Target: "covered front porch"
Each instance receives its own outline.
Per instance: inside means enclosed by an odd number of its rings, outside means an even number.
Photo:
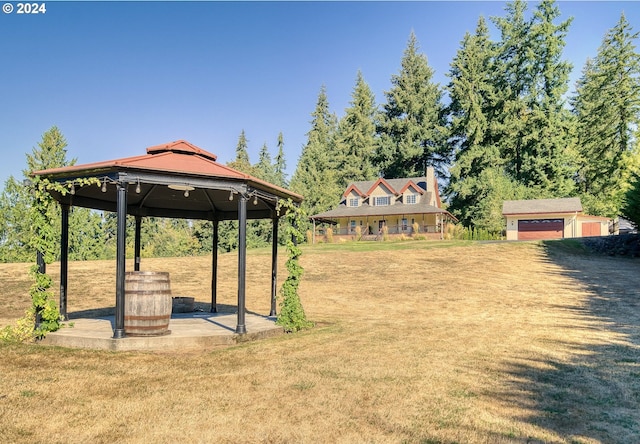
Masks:
[[[407,237],[438,240],[444,239],[448,226],[455,224],[456,220],[446,212],[438,213],[402,214],[340,217],[323,217],[311,218],[313,223],[313,242],[326,242],[332,240],[382,240],[383,236],[391,238]]]

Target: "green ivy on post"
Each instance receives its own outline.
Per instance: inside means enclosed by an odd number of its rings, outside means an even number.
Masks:
[[[294,332],[313,327],[313,323],[307,319],[298,294],[298,289],[304,269],[299,262],[299,258],[302,253],[299,245],[304,239],[304,235],[300,230],[304,216],[304,211],[289,199],[279,201],[277,207],[278,212],[284,209],[286,211],[285,216],[288,223],[286,226],[286,246],[288,258],[285,264],[288,272],[288,276],[281,287],[280,294],[281,298],[280,307],[280,312],[277,319],[276,324],[282,326],[286,332]]]
[[[97,178],[84,178],[64,183],[51,182],[47,179],[35,176],[32,183],[33,200],[32,205],[32,232],[30,238],[34,249],[39,252],[38,263],[31,268],[30,274],[34,281],[30,289],[30,294],[32,301],[32,310],[27,312],[27,316],[33,316],[35,327],[35,338],[43,338],[49,332],[58,330],[61,326],[62,319],[59,308],[54,299],[54,295],[51,289],[53,282],[51,278],[46,272],[46,264],[52,263],[56,257],[56,247],[55,231],[53,227],[53,210],[55,203],[49,191],[54,190],[65,195],[75,188],[100,183]]]

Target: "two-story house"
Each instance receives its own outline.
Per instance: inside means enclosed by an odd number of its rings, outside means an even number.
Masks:
[[[335,235],[352,237],[358,232],[364,236],[376,236],[382,233],[384,226],[389,235],[414,235],[414,224],[417,224],[418,232],[430,238],[442,239],[447,225],[458,221],[450,213],[442,208],[437,181],[432,167],[428,167],[424,177],[390,179],[380,178],[374,181],[360,181],[350,183],[344,193],[338,206],[331,210],[311,216],[315,228],[318,223],[332,224]]]

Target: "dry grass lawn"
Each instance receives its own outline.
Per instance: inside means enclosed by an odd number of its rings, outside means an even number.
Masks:
[[[534,243],[459,244],[450,246],[426,241],[373,247],[356,245],[307,247],[301,261],[306,270],[300,293],[308,315],[318,325],[307,332],[196,353],[120,353],[52,348],[35,345],[0,345],[0,434],[2,442],[21,443],[618,443],[640,443],[640,261],[583,254],[561,245],[547,248]],[[114,262],[87,262],[70,265],[70,312],[114,306]],[[195,295],[200,302],[208,302],[210,257],[145,260],[142,269],[170,270],[174,295]],[[20,316],[28,303],[26,265],[0,265],[0,325]],[[263,313],[269,312],[269,251],[249,251],[247,309]],[[236,256],[232,254],[220,256],[220,303],[235,305]]]

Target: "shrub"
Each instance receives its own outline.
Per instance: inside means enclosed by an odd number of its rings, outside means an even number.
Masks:
[[[16,321],[15,325],[6,326],[0,330],[0,341],[5,342],[30,342],[37,338],[37,334],[34,328],[35,310],[32,308],[24,312],[24,316]]]
[[[333,238],[333,229],[332,227],[328,227],[326,233],[327,244],[328,243],[333,243],[334,239]]]

